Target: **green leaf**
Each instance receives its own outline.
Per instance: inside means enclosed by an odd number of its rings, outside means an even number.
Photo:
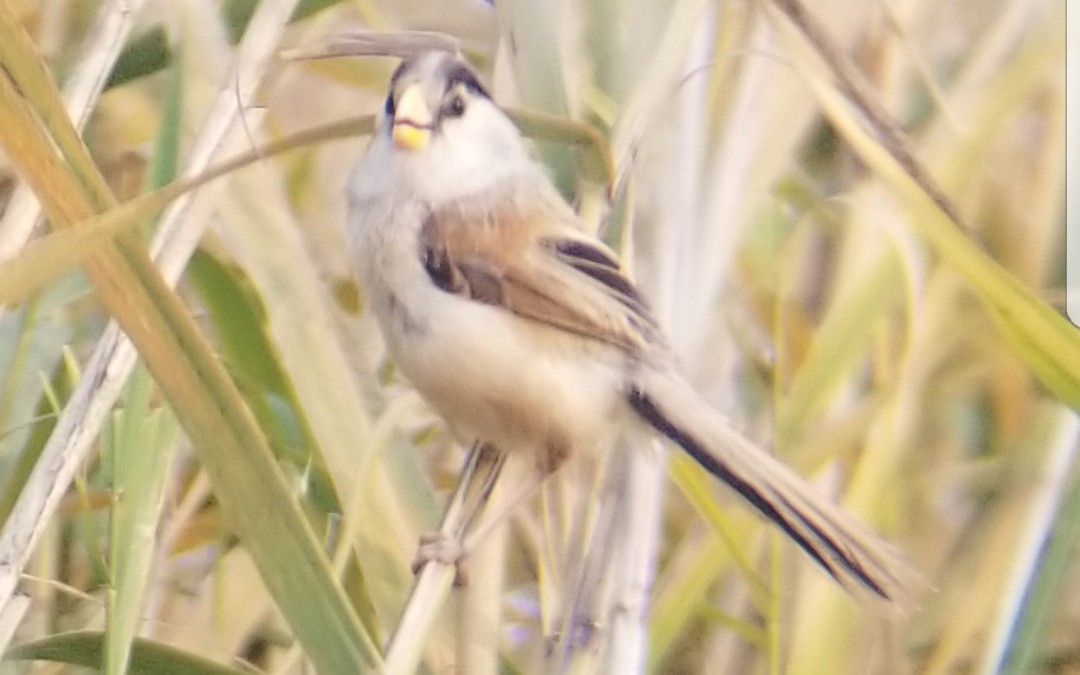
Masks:
[[[189,263],[188,277],[210,315],[219,339],[223,358],[245,399],[267,434],[276,455],[308,474],[313,503],[322,514],[341,513],[343,508],[321,456],[311,452],[314,442],[291,383],[268,329],[266,311],[260,296],[241,268],[205,250],[197,250]]]
[[[1070,597],[1066,590],[1068,581],[1075,573],[1078,547],[1080,543],[1080,474],[1074,470],[1071,484],[1056,509],[1052,526],[1038,542],[1040,554],[1022,602],[1018,603],[1014,623],[1002,661],[994,664],[1002,675],[1019,675],[1041,671],[1048,668],[1039,659],[1050,646],[1049,636],[1064,599]],[[1051,437],[1051,447],[1064,443],[1071,445],[1076,443],[1076,420],[1062,409],[1039,415],[1039,421],[1043,423],[1040,436]],[[1047,438],[1037,438],[1045,443]]]
[[[59,634],[40,640],[11,647],[3,655],[3,661],[24,661],[33,660],[58,662],[98,669],[102,668],[104,660],[103,648],[104,634],[99,631],[80,631]],[[132,642],[130,665],[128,672],[132,675],[243,675],[250,671],[233,669],[201,657],[158,642],[139,638]]]
[[[83,268],[107,311],[114,317],[134,344],[196,448],[229,524],[235,529],[260,570],[261,577],[318,671],[327,673],[354,673],[378,664],[380,657],[374,641],[361,625],[333,575],[319,539],[314,534],[280,470],[265,437],[185,305],[163,280],[140,241],[126,236],[100,247],[85,259]],[[19,21],[8,5],[0,3],[0,66],[8,76],[0,79],[0,141],[11,163],[35,191],[53,228],[67,228],[114,207],[115,201],[86,148],[69,121],[59,95]]]
[[[115,433],[108,435],[111,439],[114,496],[111,512],[109,569],[111,581],[106,607],[106,662],[103,672],[122,675],[127,669],[130,648],[139,626],[155,548],[156,534],[164,503],[166,480],[178,435],[178,427],[169,410],[151,406],[153,381],[141,366],[132,377],[126,403],[122,411],[116,414]]]
[[[837,92],[819,80],[808,78],[826,116],[863,162],[886,182],[908,210],[907,224],[934,250],[943,263],[957,270],[967,281],[986,307],[1001,332],[1016,353],[1044,385],[1070,407],[1080,410],[1080,331],[965,235],[951,219],[880,144],[870,137],[850,106],[845,103]]]

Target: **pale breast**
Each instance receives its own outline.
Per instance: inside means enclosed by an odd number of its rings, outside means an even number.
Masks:
[[[624,412],[620,386],[624,379],[625,356],[610,346],[587,341],[509,314],[503,310],[465,300],[429,287],[427,292],[417,292],[399,307],[397,316],[388,324],[386,336],[396,360],[412,384],[451,425],[464,443],[480,438],[508,451],[533,453],[541,470],[554,470],[572,448],[588,453],[612,441],[615,416]],[[425,317],[418,323],[409,324],[407,306],[414,315]]]

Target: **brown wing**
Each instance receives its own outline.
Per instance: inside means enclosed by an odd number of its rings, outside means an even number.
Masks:
[[[624,275],[614,256],[601,244],[568,227],[552,226],[550,221],[528,222],[512,211],[489,211],[481,218],[469,218],[455,209],[431,214],[421,231],[421,258],[432,281],[442,289],[490,305],[503,307],[518,315],[564,331],[612,344],[632,352],[642,352],[659,340],[656,325],[638,291]]]

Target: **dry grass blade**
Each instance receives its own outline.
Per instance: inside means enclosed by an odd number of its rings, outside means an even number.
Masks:
[[[420,31],[372,32],[362,31],[333,36],[325,43],[281,51],[281,59],[295,61],[330,58],[349,56],[381,56],[405,58],[426,50],[436,50],[458,53],[462,50],[460,41],[444,33]]]
[[[145,0],[113,0],[102,4],[94,29],[85,42],[86,46],[80,55],[77,68],[65,84],[64,93],[68,111],[80,130],[89,117],[90,111],[105,85],[109,74],[134,24],[134,19]],[[12,197],[0,221],[0,259],[8,258],[25,245],[40,215],[40,206],[29,189],[22,184]]]
[[[787,16],[815,48],[836,77],[839,88],[861,111],[878,136],[882,145],[948,217],[957,226],[966,231],[971,229],[963,220],[959,211],[915,155],[910,142],[878,101],[854,64],[847,58],[822,24],[797,0],[772,0]]]
[[[125,212],[124,217],[101,219],[84,227],[59,231],[45,238],[33,242],[23,251],[0,264],[0,305],[12,306],[26,301],[48,284],[73,271],[102,244],[109,241],[122,232],[139,224],[141,219],[129,217]]]
[[[80,223],[79,228],[57,232],[32,245],[29,250],[0,264],[0,304],[16,304],[24,301],[47,284],[72,271],[99,246],[126,230],[148,221],[176,200],[244,167],[312,144],[370,134],[375,123],[372,115],[363,115],[302,131],[265,144],[205,169],[201,172],[137,197]],[[587,167],[596,172],[595,180],[609,184],[612,177],[610,159],[604,139],[590,126],[530,111],[508,111],[517,125],[529,136],[581,146],[586,149]]]
[[[808,64],[798,61],[829,119],[840,131],[854,151],[897,190],[913,210],[910,223],[947,263],[953,266],[965,276],[983,299],[1002,332],[1043,383],[1074,408],[1080,408],[1080,333],[1022,282],[984,252],[962,233],[963,226],[953,215],[957,211],[920,167],[912,173],[909,166],[915,162],[909,153],[896,151],[904,145],[884,144],[868,135],[851,110],[820,76],[812,73]],[[890,137],[897,135],[895,124],[883,118],[877,118],[875,125],[894,129]],[[816,32],[806,35],[815,48],[821,48],[815,42]],[[839,54],[825,50],[838,60]]]
[[[319,543],[295,503],[262,435],[230,379],[180,301],[159,276],[144,249],[129,237],[104,246],[85,261],[84,268],[104,303],[133,341],[201,455],[225,512],[244,539],[270,587],[312,660],[324,672],[352,672],[378,661],[378,655],[333,579]],[[111,197],[80,139],[68,123],[56,95],[33,52],[28,39],[6,6],[0,7],[0,24],[8,36],[0,55],[7,77],[0,79],[0,125],[4,148],[38,195],[54,227],[69,227],[111,206]],[[288,559],[279,555],[284,539],[290,539]],[[321,618],[317,622],[304,619],[312,611]]]
[[[192,177],[180,180],[140,196],[81,222],[78,228],[60,231],[34,243],[25,252],[0,264],[0,304],[16,304],[24,301],[47,284],[74,270],[88,256],[123,232],[148,221],[178,199],[195,191],[207,184],[251,164],[315,143],[370,133],[373,125],[373,117],[365,115],[307,130],[266,144],[208,168]],[[182,258],[163,242],[157,248],[167,251],[169,260]],[[158,241],[169,239],[161,236]]]
[[[815,87],[831,120],[840,128],[863,159],[889,180],[914,210],[909,222],[917,224],[919,233],[937,250],[944,260],[961,272],[978,291],[1003,333],[1013,344],[1017,352],[1045,384],[1072,407],[1080,407],[1080,336],[1072,325],[1027,287],[960,233],[954,223],[904,170],[862,131],[841,103],[819,87]]]
[[[5,603],[0,611],[0,653],[5,653],[11,640],[30,607],[32,603],[28,595],[18,594]]]

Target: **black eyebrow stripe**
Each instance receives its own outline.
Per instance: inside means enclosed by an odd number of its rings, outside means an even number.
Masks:
[[[406,60],[402,61],[395,69],[390,78],[390,85],[392,90],[394,84],[395,84],[407,67],[411,66],[412,60]]]
[[[407,59],[400,62],[393,72],[389,81],[388,94],[384,103],[384,110],[386,115],[393,116],[395,112],[396,102],[394,99],[394,92],[398,81],[404,72],[412,63],[412,59]]]
[[[465,64],[457,63],[447,75],[448,88],[456,84],[461,84],[470,90],[487,98],[491,98],[485,88],[469,67]]]

